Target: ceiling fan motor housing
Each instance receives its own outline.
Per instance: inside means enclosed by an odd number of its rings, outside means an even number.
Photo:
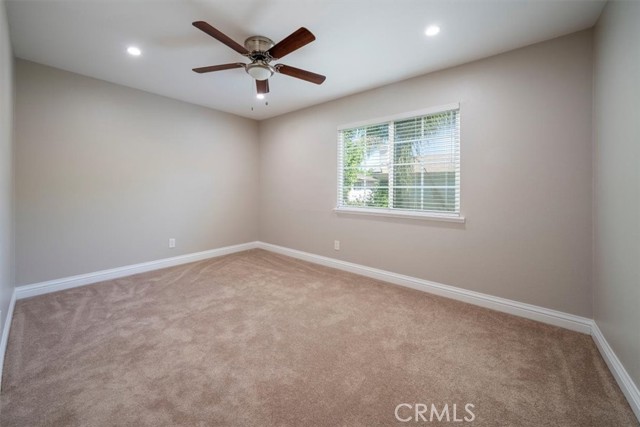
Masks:
[[[269,49],[276,44],[270,39],[266,37],[260,36],[251,36],[245,40],[244,45],[246,49],[250,52],[250,57],[254,54],[262,54],[263,58]]]
[[[247,73],[257,80],[266,80],[274,74],[275,70],[269,63],[272,59],[267,51],[274,46],[274,42],[269,38],[261,36],[253,36],[246,39],[244,43],[245,48],[250,52],[247,56],[252,60],[252,63],[246,65],[245,69]]]

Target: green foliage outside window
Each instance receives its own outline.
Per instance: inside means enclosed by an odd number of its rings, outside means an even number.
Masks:
[[[372,207],[443,212],[456,212],[458,185],[457,176],[457,151],[452,151],[457,141],[457,111],[446,112],[357,128],[342,130],[343,163],[342,204],[347,206]],[[393,195],[391,198],[390,177],[393,183]]]

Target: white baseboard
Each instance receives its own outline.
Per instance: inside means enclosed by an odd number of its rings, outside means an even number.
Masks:
[[[376,279],[398,285],[457,300],[545,323],[588,334],[591,332],[591,319],[533,305],[493,296],[452,286],[369,267],[271,244],[262,242],[258,242],[256,247],[284,255]]]
[[[361,275],[394,284],[449,298],[583,333],[591,334],[599,350],[631,406],[636,415],[640,420],[640,394],[637,387],[593,320],[587,318],[537,306],[438,283],[314,254],[257,241],[154,261],[106,270],[28,285],[16,287],[13,293],[6,322],[4,326],[0,346],[0,361],[3,363],[14,306],[16,299],[21,299],[150,271],[257,248],[266,250],[321,265]],[[0,365],[0,379],[2,370]]]
[[[636,416],[640,421],[640,394],[637,387],[616,355],[604,337],[594,320],[554,310],[480,293],[421,279],[322,256],[258,241],[256,247],[291,257],[357,274],[395,284],[488,308],[583,333],[590,334],[630,405]]]
[[[21,299],[77,287],[146,272],[216,257],[252,249],[257,247],[257,242],[249,242],[247,243],[230,246],[194,253],[153,261],[84,274],[27,285],[15,287],[16,299]]]
[[[143,263],[126,266],[16,287],[15,291],[16,299],[21,299],[137,274],[256,248],[260,248],[273,252],[391,283],[446,297],[549,324],[584,333],[590,333],[592,320],[587,318],[537,306],[506,299],[387,271],[292,249],[267,243],[257,241]]]
[[[14,288],[12,294],[5,321],[2,331],[2,335],[0,341],[0,391],[2,386],[2,377],[5,355],[8,343],[9,334],[16,300],[16,291]]]
[[[639,421],[640,419],[640,391],[607,341],[595,321],[592,323],[592,337],[595,343],[626,398]]]

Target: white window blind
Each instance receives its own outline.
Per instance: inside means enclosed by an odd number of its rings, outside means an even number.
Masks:
[[[459,111],[457,107],[438,112],[345,128],[338,131],[338,172],[338,208],[352,208],[413,211],[452,215],[460,215],[460,162]]]

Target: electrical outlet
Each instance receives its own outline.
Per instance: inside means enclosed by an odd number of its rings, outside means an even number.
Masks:
[[[169,241],[169,248],[175,248],[176,244],[176,239],[174,238],[170,238]]]
[[[334,240],[334,250],[339,251],[340,249],[340,241],[338,240]]]

